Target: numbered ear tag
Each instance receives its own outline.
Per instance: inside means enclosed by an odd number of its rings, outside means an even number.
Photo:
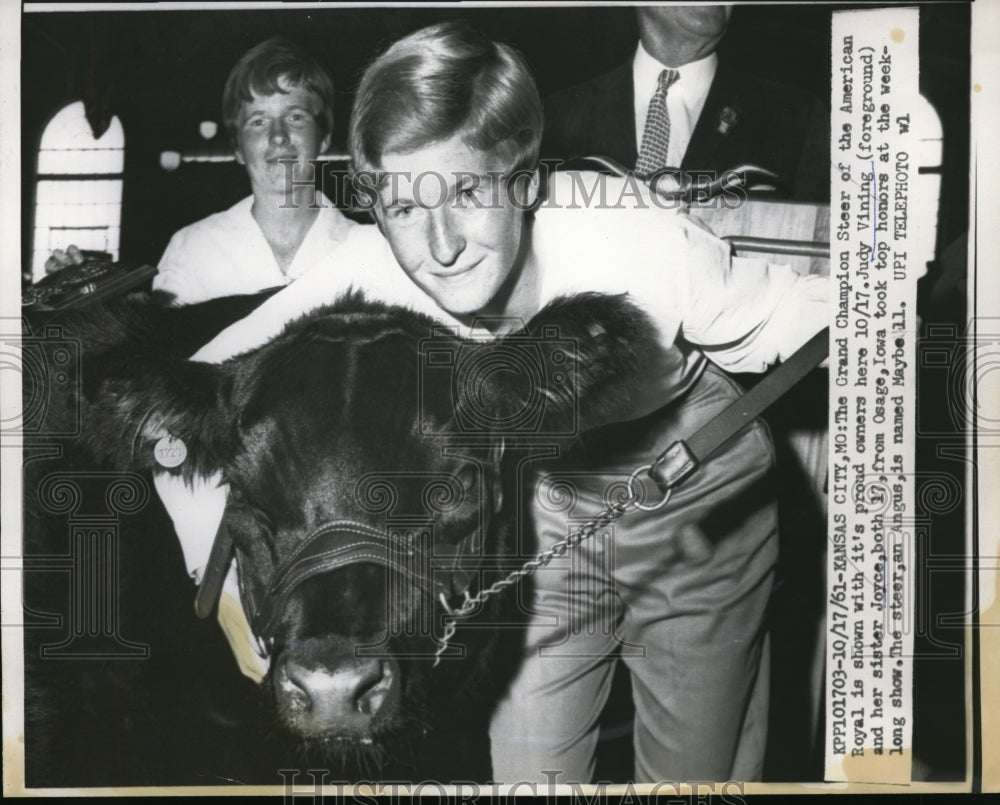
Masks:
[[[179,438],[169,435],[161,438],[156,444],[154,448],[154,456],[157,462],[162,466],[166,468],[173,468],[178,466],[184,462],[187,455],[187,451],[185,443]]]

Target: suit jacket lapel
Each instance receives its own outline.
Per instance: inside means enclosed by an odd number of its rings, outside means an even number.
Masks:
[[[721,62],[718,67],[700,116],[693,132],[690,144],[683,159],[682,169],[725,169],[736,166],[717,166],[715,162],[719,149],[739,124],[738,118],[741,113],[738,92],[734,85],[732,72]],[[723,127],[722,122],[723,112],[727,107],[737,114],[737,120],[724,131],[720,131]]]

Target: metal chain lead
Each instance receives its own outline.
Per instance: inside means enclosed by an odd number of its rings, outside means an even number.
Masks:
[[[444,633],[435,654],[434,667],[438,665],[457,629],[458,620],[471,614],[490,597],[516,584],[551,562],[554,558],[561,557],[570,548],[593,536],[599,529],[612,523],[630,510],[638,508],[639,497],[634,488],[637,471],[630,480],[628,497],[621,501],[610,504],[589,521],[571,532],[564,538],[556,542],[548,549],[541,552],[507,575],[473,596],[466,595],[466,599],[458,609],[452,609],[442,595],[438,598],[448,613]],[[669,491],[656,507],[664,505],[670,497]]]

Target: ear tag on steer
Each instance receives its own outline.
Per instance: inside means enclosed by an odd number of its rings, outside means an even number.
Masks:
[[[186,446],[182,439],[168,435],[159,439],[154,448],[154,456],[157,462],[162,466],[166,468],[173,468],[179,466],[185,461],[187,454]]]

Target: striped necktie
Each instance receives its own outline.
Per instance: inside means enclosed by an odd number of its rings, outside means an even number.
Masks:
[[[670,119],[666,103],[668,89],[679,79],[679,70],[668,68],[660,72],[656,90],[650,100],[638,158],[634,172],[641,178],[647,178],[666,165],[670,134]]]

